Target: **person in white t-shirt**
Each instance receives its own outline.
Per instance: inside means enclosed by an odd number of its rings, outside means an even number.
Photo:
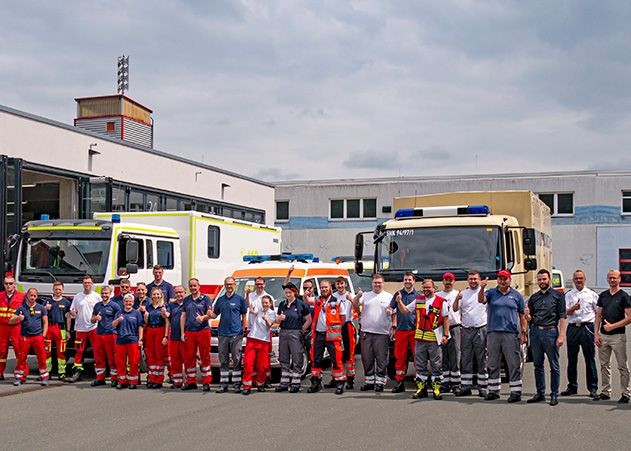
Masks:
[[[265,370],[269,365],[269,357],[268,345],[270,342],[270,332],[272,325],[276,319],[276,313],[273,308],[273,304],[272,297],[268,295],[262,295],[260,302],[260,307],[255,303],[251,303],[249,307],[248,324],[249,331],[247,337],[246,345],[244,355],[243,386],[242,395],[250,395],[254,381],[257,386],[257,391],[265,391]],[[253,382],[253,375],[255,368],[257,373]]]
[[[586,378],[586,384],[589,392],[589,396],[593,398],[597,397],[598,381],[597,369],[595,359],[594,328],[594,321],[597,308],[598,294],[585,286],[586,278],[583,270],[576,270],[573,275],[573,282],[575,287],[565,294],[568,326],[566,331],[567,339],[568,364],[567,369],[568,384],[567,389],[561,392],[562,397],[577,394],[578,390],[578,379],[577,375],[578,353],[581,348],[585,360]]]
[[[82,360],[88,339],[93,347],[96,330],[98,324],[91,321],[94,306],[101,301],[101,296],[92,290],[93,284],[92,276],[86,275],[82,281],[83,291],[74,296],[69,311],[70,317],[75,320],[75,338],[74,342],[75,348],[75,358],[73,368],[73,375],[68,382],[76,382],[81,380],[81,374],[83,370]]]
[[[252,292],[248,286],[246,289],[246,294],[245,298],[248,308],[253,305],[258,309],[262,308],[261,300],[263,296],[267,295],[271,297],[272,301],[272,308],[274,304],[274,297],[265,291],[266,281],[263,277],[256,277],[254,281],[255,285],[255,290]],[[266,388],[272,388],[271,381],[271,367],[269,364],[265,370],[266,379],[264,386]],[[272,353],[272,344],[271,339],[268,343],[268,352]]]
[[[470,270],[467,277],[468,287],[460,292],[453,303],[453,310],[460,313],[461,321],[461,385],[460,390],[455,391],[456,396],[468,396],[472,394],[473,378],[473,361],[477,363],[477,382],[480,397],[485,397],[487,393],[488,380],[486,339],[487,335],[487,305],[478,302],[478,292],[480,288],[480,275],[478,271]]]
[[[365,384],[359,389],[363,391],[375,390],[377,392],[382,392],[386,383],[390,332],[393,311],[389,306],[393,295],[383,290],[384,279],[381,274],[375,273],[372,277],[372,291],[364,294],[360,289],[353,299],[354,308],[362,307],[360,316],[361,334],[361,353],[365,376]]]
[[[449,336],[447,344],[442,347],[442,359],[443,381],[441,391],[445,392],[456,391],[460,391],[461,377],[460,367],[461,353],[461,332],[460,325],[461,323],[460,312],[453,309],[453,304],[460,291],[454,289],[455,278],[454,274],[450,272],[443,273],[443,289],[435,294],[445,299],[449,314]]]

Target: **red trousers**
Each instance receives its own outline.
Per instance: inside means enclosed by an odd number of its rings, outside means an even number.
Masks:
[[[29,373],[27,361],[28,354],[31,348],[34,350],[37,360],[41,380],[48,380],[49,376],[46,363],[46,355],[44,339],[43,335],[38,335],[36,336],[21,336],[20,339],[19,352],[17,356],[17,362],[14,374],[15,378],[24,381]]]
[[[269,347],[269,342],[252,338],[247,338],[245,350],[243,356],[243,372],[242,383],[244,389],[252,389],[253,382],[258,386],[264,385],[266,378],[266,369],[270,366]],[[253,374],[256,370],[256,375],[253,379]]]
[[[356,338],[356,329],[352,322],[346,321],[343,327],[342,335],[344,348],[342,358],[346,376],[351,379],[355,377],[355,360]]]
[[[0,374],[3,374],[6,366],[8,353],[9,341],[10,341],[16,356],[18,355],[20,340],[20,324],[11,325],[2,323],[4,324],[0,324]]]
[[[119,384],[124,385],[137,385],[139,380],[139,372],[140,350],[138,343],[132,343],[130,344],[116,344],[115,349],[116,364]]]
[[[76,334],[74,343],[76,352],[75,355],[75,360],[73,368],[79,370],[83,370],[82,360],[83,356],[88,340],[89,340],[93,348],[96,334],[96,329],[87,332],[83,332],[77,331]]]
[[[96,380],[105,380],[106,366],[110,368],[110,374],[112,382],[117,380],[117,366],[115,358],[116,334],[94,334],[93,348],[95,363]]]
[[[164,327],[146,327],[144,335],[144,346],[147,363],[147,382],[161,384],[164,382],[164,372],[166,360],[168,356],[167,346],[162,344],[165,330]]]
[[[405,331],[401,330],[396,330],[395,335],[394,355],[395,357],[395,381],[404,381],[407,371],[409,358],[410,356],[414,357],[415,353],[415,331],[411,330]]]
[[[53,343],[56,349],[58,368],[58,374],[61,375],[65,374],[66,358],[65,354],[67,342],[68,333],[65,329],[61,329],[58,324],[49,324],[46,337],[45,338],[46,356],[48,372],[52,367],[52,351]]]
[[[186,369],[186,384],[197,383],[196,369],[197,365],[197,355],[199,350],[201,364],[200,369],[202,377],[202,384],[210,384],[212,381],[212,377],[210,357],[210,342],[211,338],[209,329],[197,331],[185,331],[186,341],[186,359],[185,363]]]
[[[180,340],[170,340],[168,348],[170,359],[170,366],[172,373],[173,383],[177,386],[182,386],[184,379],[184,373],[183,369],[186,358],[186,344]]]

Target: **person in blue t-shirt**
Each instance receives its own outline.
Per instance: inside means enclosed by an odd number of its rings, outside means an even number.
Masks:
[[[395,376],[396,383],[392,390],[393,393],[405,392],[405,385],[404,383],[409,361],[415,354],[416,313],[407,313],[399,311],[396,298],[399,292],[405,305],[407,305],[414,301],[419,294],[414,287],[416,280],[415,274],[411,272],[405,272],[403,279],[403,287],[394,294],[390,304],[390,309],[394,311],[393,319],[390,334],[390,338],[394,340]]]
[[[112,323],[116,330],[117,335],[116,342],[116,359],[119,383],[116,389],[121,389],[129,387],[129,389],[135,389],[139,381],[139,372],[140,348],[143,342],[144,320],[141,313],[133,308],[134,302],[134,297],[130,292],[124,296],[124,309],[119,313]]]
[[[186,289],[181,285],[174,286],[175,297],[175,301],[170,303],[166,307],[167,311],[165,316],[167,317],[167,333],[169,340],[168,347],[170,366],[172,373],[173,383],[171,387],[173,389],[182,388],[184,381],[184,373],[183,369],[186,361],[186,345],[181,339],[181,333],[180,320],[184,307],[184,299],[186,295]]]
[[[93,348],[96,378],[91,384],[93,387],[105,385],[105,380],[106,366],[110,367],[111,386],[116,388],[118,379],[115,358],[115,349],[116,335],[112,323],[120,311],[122,310],[119,305],[111,300],[111,288],[106,285],[101,288],[101,295],[102,301],[95,304],[91,320],[92,323],[98,323]]]
[[[146,286],[149,294],[153,288],[158,288],[162,291],[165,304],[167,304],[174,301],[176,296],[175,297],[174,286],[170,283],[163,279],[164,272],[164,268],[160,265],[155,265],[153,268],[153,272],[154,280]]]
[[[234,278],[229,277],[224,280],[225,294],[219,297],[215,302],[213,309],[213,319],[220,315],[218,330],[218,351],[220,363],[220,387],[216,392],[223,393],[228,391],[230,357],[232,357],[233,366],[232,373],[232,379],[235,393],[239,393],[241,388],[243,326],[247,311],[246,300],[235,292],[236,283]]]
[[[66,347],[69,336],[68,318],[67,317],[71,304],[68,300],[63,297],[64,285],[61,281],[55,281],[52,288],[53,293],[51,298],[47,299],[44,305],[47,310],[49,326],[45,339],[47,366],[49,373],[52,369],[52,349],[54,344],[56,349],[57,359],[57,370],[58,378],[61,382],[65,379],[66,363]]]
[[[189,281],[189,290],[191,294],[184,299],[180,322],[181,340],[186,343],[186,382],[183,386],[182,390],[192,390],[197,389],[197,375],[196,371],[198,356],[200,361],[200,370],[202,378],[202,391],[209,392],[212,379],[210,350],[211,344],[211,337],[209,320],[212,316],[212,300],[200,292],[200,283],[198,279],[192,277]]]
[[[488,319],[487,326],[488,370],[489,374],[487,400],[499,399],[499,394],[501,386],[500,372],[502,356],[506,360],[508,368],[510,392],[508,403],[521,402],[522,385],[521,370],[521,352],[520,345],[527,343],[527,323],[525,315],[525,303],[521,294],[510,286],[511,274],[508,270],[500,270],[497,275],[497,287],[485,292],[488,277],[481,281],[478,296],[478,302],[487,305]]]

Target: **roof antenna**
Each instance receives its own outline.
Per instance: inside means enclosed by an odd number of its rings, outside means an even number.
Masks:
[[[129,91],[129,56],[122,55],[118,57],[117,62],[117,77],[118,75],[117,84],[117,89],[119,94],[124,95],[125,91]]]

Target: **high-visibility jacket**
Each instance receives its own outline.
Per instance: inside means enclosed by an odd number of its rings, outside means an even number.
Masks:
[[[415,337],[417,340],[435,342],[436,340],[436,336],[434,330],[443,325],[443,317],[442,315],[443,303],[447,301],[443,298],[436,295],[430,308],[426,308],[426,299],[424,295],[419,295],[416,299],[415,309],[416,321],[416,326]]]
[[[25,294],[16,290],[10,300],[7,297],[6,291],[0,292],[0,324],[9,324],[9,320],[15,313],[16,309],[20,307],[24,302]]]
[[[312,332],[315,337],[317,322],[318,318],[322,309],[325,308],[326,334],[326,341],[333,342],[342,342],[342,329],[343,323],[341,317],[344,312],[344,304],[332,297],[325,299],[321,297],[315,300],[315,302],[312,326]]]

